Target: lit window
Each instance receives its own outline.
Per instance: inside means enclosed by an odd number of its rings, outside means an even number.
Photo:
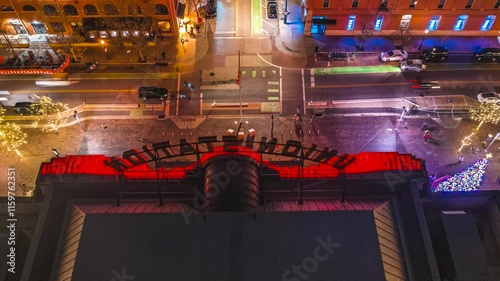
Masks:
[[[378,15],[374,25],[374,30],[378,31],[381,30],[384,18],[384,16],[382,15]]]
[[[480,30],[485,31],[489,31],[494,22],[496,18],[496,16],[490,15],[488,16],[487,16],[480,29]]]
[[[402,29],[408,29],[412,16],[413,15],[403,15],[401,20],[400,23],[399,28]]]
[[[352,3],[352,8],[357,8],[359,3],[359,0],[353,0]]]
[[[410,3],[409,9],[410,8],[415,8],[416,4],[417,4],[417,0],[411,0]]]
[[[110,31],[110,36],[114,38],[118,37],[119,33],[118,35],[118,31]]]
[[[437,30],[441,17],[442,16],[433,16],[429,22],[427,30],[433,31]]]
[[[437,8],[440,9],[444,8],[446,1],[447,0],[440,0],[438,5]]]
[[[353,15],[351,17],[350,15],[347,26],[347,30],[353,30],[354,28],[356,17],[357,16]]]
[[[459,16],[452,30],[459,31],[463,30],[464,27],[468,18],[468,16],[466,15],[461,15],[463,16]]]
[[[324,8],[328,8],[329,6],[329,0],[323,0],[323,4],[322,7]]]
[[[381,0],[380,5],[379,7],[382,8],[386,8],[387,6],[387,4],[388,0]]]
[[[474,0],[469,0],[467,3],[466,7],[464,8],[468,9],[472,8],[473,4],[474,4]]]

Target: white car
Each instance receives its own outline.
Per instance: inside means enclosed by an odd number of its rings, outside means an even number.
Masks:
[[[392,50],[392,51],[381,53],[380,58],[383,62],[392,61],[397,61],[399,62],[403,60],[408,58],[408,54],[406,51],[402,50]]]
[[[423,60],[417,59],[414,59],[410,60],[405,60],[401,61],[400,65],[400,69],[403,71],[414,71],[419,72],[426,69],[426,65]]]
[[[486,92],[478,94],[477,98],[480,103],[484,103],[482,102],[489,103],[500,103],[500,94],[495,92]]]

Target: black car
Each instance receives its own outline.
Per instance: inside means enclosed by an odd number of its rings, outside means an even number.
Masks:
[[[479,61],[482,60],[486,60],[493,61],[500,60],[500,48],[483,48],[485,49],[480,48],[474,52],[474,58]]]
[[[14,109],[13,109],[15,113],[22,115],[28,115],[33,114],[34,110],[35,111],[37,110],[33,106],[37,104],[36,103],[30,102],[19,102],[15,104]]]
[[[444,60],[448,57],[448,53],[449,53],[447,48],[442,46],[435,46],[432,48],[421,51],[420,58],[427,61],[431,61]]]
[[[168,96],[168,91],[166,88],[154,87],[140,87],[138,90],[138,97],[144,99],[142,100],[146,100],[149,98],[158,98],[162,100],[166,99]]]
[[[277,19],[277,3],[272,1],[269,1],[267,5],[267,15],[268,19]]]
[[[207,5],[206,8],[206,18],[208,19],[215,18],[217,15],[217,8],[216,10],[217,5],[216,0],[209,0]]]

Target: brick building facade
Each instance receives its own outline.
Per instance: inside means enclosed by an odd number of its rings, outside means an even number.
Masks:
[[[134,30],[125,31],[113,30],[106,30],[96,21],[104,21],[108,18],[123,18],[125,22],[127,18],[139,18],[143,29],[139,31],[164,36],[177,36],[179,32],[179,26],[177,22],[176,12],[179,5],[176,0],[138,1],[124,1],[120,0],[98,1],[80,1],[76,0],[68,1],[62,0],[44,1],[0,0],[0,21],[3,31],[10,35],[19,35],[24,34],[28,35],[61,33],[66,34],[78,33],[89,39],[111,38],[121,36],[132,36]]]
[[[415,35],[423,35],[425,30],[429,30],[428,36],[499,36],[500,21],[496,19],[500,12],[500,0],[359,0],[306,0],[304,4],[305,24],[305,34],[346,35],[360,35],[364,33],[369,33],[375,35],[393,35],[403,30]]]

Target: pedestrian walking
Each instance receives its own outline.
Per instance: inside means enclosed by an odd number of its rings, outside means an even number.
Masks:
[[[300,112],[300,105],[298,105],[296,109],[297,114],[301,113]]]
[[[164,51],[161,53],[163,60],[165,60],[166,56],[166,52]]]
[[[59,156],[59,155],[58,151],[54,148],[52,148],[52,152],[57,159]]]
[[[464,158],[461,156],[460,156],[457,162],[457,164],[461,164],[462,163]]]
[[[430,138],[430,132],[429,130],[425,130],[424,135],[424,141],[428,141]]]
[[[431,183],[436,179],[436,175],[434,172],[429,178],[430,183]]]

